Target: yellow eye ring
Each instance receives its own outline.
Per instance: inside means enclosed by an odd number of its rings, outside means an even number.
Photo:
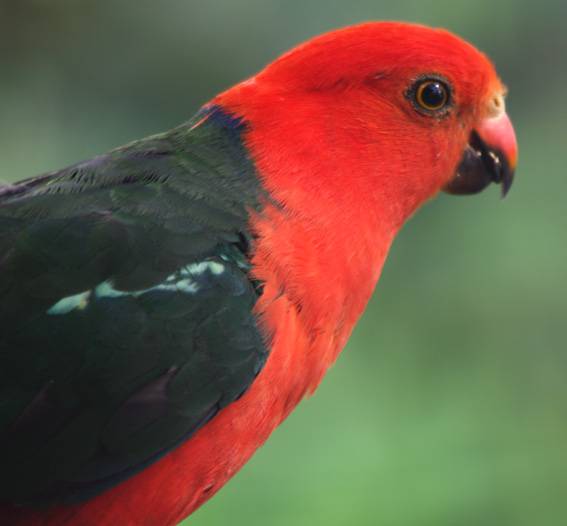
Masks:
[[[447,104],[449,97],[448,89],[446,85],[437,80],[425,80],[417,86],[415,93],[415,98],[418,105],[422,108],[428,111],[436,111],[441,109]]]

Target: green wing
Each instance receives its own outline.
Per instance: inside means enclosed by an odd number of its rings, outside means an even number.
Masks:
[[[254,241],[247,228],[249,210],[258,210],[262,189],[240,138],[244,125],[215,107],[206,107],[194,120],[170,132],[128,145],[101,157],[0,189],[0,499],[36,506],[84,500],[137,473],[173,449],[248,389],[267,359],[268,347],[252,311],[262,288],[249,277],[248,254]]]

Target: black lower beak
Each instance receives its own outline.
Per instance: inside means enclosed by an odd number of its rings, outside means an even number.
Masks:
[[[476,132],[472,131],[470,139],[463,156],[452,179],[443,187],[444,191],[450,194],[461,195],[474,194],[480,192],[491,183],[502,184],[502,199],[507,194],[513,182],[514,172],[506,156],[498,149],[489,147]]]

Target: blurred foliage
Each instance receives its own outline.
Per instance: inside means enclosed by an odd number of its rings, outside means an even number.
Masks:
[[[507,107],[517,132],[520,154],[516,182],[505,202],[499,202],[495,187],[474,198],[441,196],[411,219],[395,242],[375,295],[345,350],[315,396],[302,404],[242,471],[216,497],[188,520],[186,524],[311,525],[467,525],[560,526],[567,515],[567,355],[565,165],[567,106],[565,100],[567,41],[565,0],[392,1],[176,0],[0,0],[0,175],[9,182],[62,167],[137,138],[167,129],[185,120],[213,95],[253,74],[288,48],[327,30],[371,19],[397,19],[448,28],[487,52],[510,90]]]

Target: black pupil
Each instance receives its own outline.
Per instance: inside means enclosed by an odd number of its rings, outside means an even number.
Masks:
[[[445,101],[445,92],[444,87],[439,83],[435,82],[431,82],[424,86],[421,92],[421,96],[423,104],[428,107],[437,108],[442,105]]]

